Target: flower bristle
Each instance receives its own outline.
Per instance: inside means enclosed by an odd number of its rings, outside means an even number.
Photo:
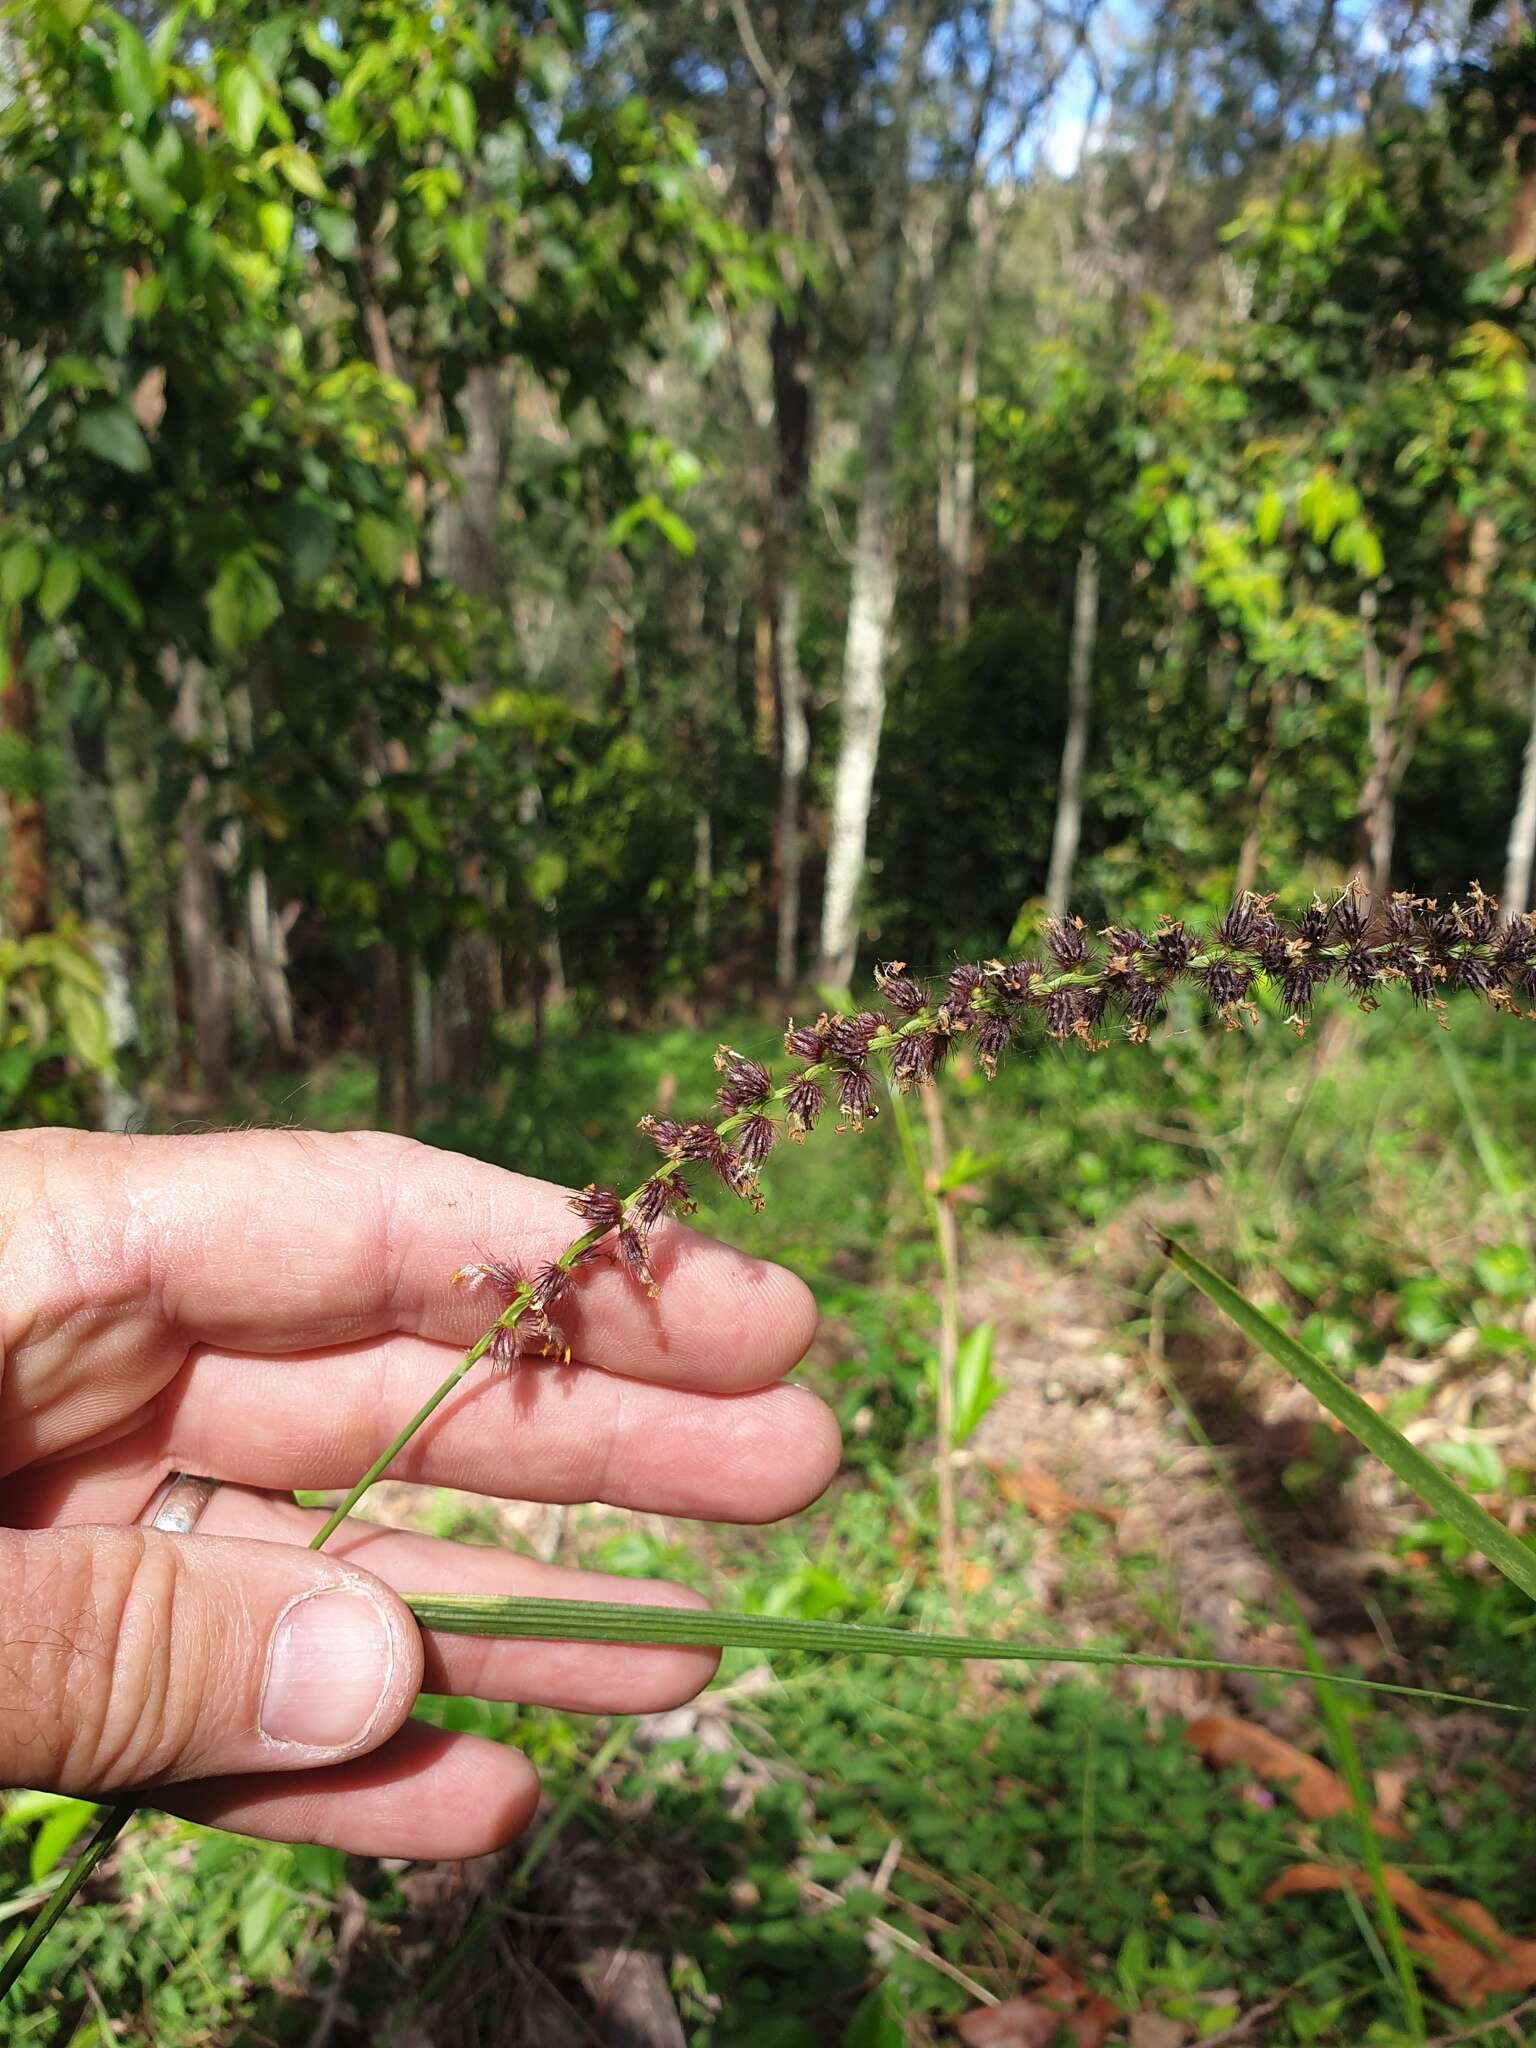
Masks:
[[[829,1020],[824,1013],[815,1026],[797,1026],[790,1020],[784,1039],[785,1050],[791,1056],[807,1061],[819,1061],[824,1057],[827,1047],[827,1031]]]
[[[906,974],[904,962],[894,961],[884,966],[877,966],[874,973],[876,985],[883,1000],[903,1016],[914,1015],[925,1006],[926,994],[921,984]]]
[[[717,1103],[723,1114],[730,1115],[755,1108],[767,1099],[772,1089],[771,1074],[762,1063],[721,1045],[715,1055],[715,1067],[724,1077],[716,1095]]]
[[[786,1097],[786,1124],[791,1137],[801,1139],[813,1130],[824,1105],[824,1093],[819,1083],[802,1072],[790,1085]]]
[[[623,1200],[613,1191],[591,1183],[569,1199],[570,1208],[592,1228],[602,1230],[610,1229],[619,1223],[623,1210]]]

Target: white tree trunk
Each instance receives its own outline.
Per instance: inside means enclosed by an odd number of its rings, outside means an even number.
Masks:
[[[977,413],[984,320],[991,287],[997,235],[997,217],[987,191],[973,193],[970,208],[974,239],[964,332],[956,381],[952,479],[947,490],[947,544],[941,558],[941,606],[943,630],[952,637],[963,637],[969,628],[977,469]]]
[[[799,666],[798,647],[801,606],[799,587],[787,581],[780,592],[777,659],[780,698],[781,764],[778,841],[780,877],[776,955],[777,983],[782,993],[792,989],[797,975],[803,854],[800,814],[803,781],[809,758],[809,728],[805,707],[804,680]]]
[[[833,987],[846,988],[851,978],[858,944],[858,901],[864,873],[869,818],[884,715],[886,665],[894,600],[894,564],[889,526],[888,449],[878,458],[871,449],[859,513],[844,654],[840,741],[834,792],[820,942],[820,977]]]
[[[858,902],[864,874],[869,816],[885,708],[886,672],[895,589],[891,504],[894,428],[909,356],[900,318],[915,189],[908,159],[911,114],[924,39],[915,5],[903,10],[897,80],[893,96],[870,281],[871,309],[862,439],[863,469],[845,636],[841,697],[841,725],[821,922],[819,973],[824,982],[843,989],[851,978],[858,942]]]
[[[247,878],[247,921],[252,971],[264,1020],[276,1052],[284,1059],[291,1057],[297,1048],[292,997],[287,975],[287,932],[292,926],[273,910],[269,880],[263,868],[253,865]]]
[[[1531,908],[1533,866],[1536,862],[1536,689],[1532,691],[1532,721],[1524,753],[1519,794],[1509,834],[1502,902],[1505,917],[1516,917]]]
[[[1046,889],[1046,909],[1053,918],[1066,915],[1080,837],[1082,784],[1090,723],[1092,674],[1099,614],[1099,555],[1096,543],[1085,539],[1080,549],[1076,572],[1068,683],[1068,719],[1063,749],[1055,822]]]

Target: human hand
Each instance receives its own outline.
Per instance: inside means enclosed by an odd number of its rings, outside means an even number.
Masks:
[[[398,1591],[518,1594],[700,1605],[680,1588],[555,1568],[488,1549],[348,1521],[320,1553],[305,1548],[323,1518],[292,1503],[291,1490],[350,1486],[479,1334],[493,1311],[450,1283],[455,1269],[482,1252],[531,1270],[579,1229],[558,1188],[386,1135],[281,1133],[138,1139],[55,1131],[0,1136],[0,1781],[100,1797],[131,1789],[171,1812],[267,1838],[318,1841],[360,1853],[463,1858],[503,1844],[529,1822],[537,1799],[535,1771],[514,1749],[407,1720],[420,1689],[602,1713],[663,1710],[692,1696],[714,1672],[714,1652],[683,1648],[489,1640],[419,1632]],[[836,1470],[839,1438],[830,1412],[803,1388],[776,1384],[810,1342],[815,1309],[795,1277],[670,1223],[653,1237],[654,1301],[612,1266],[594,1263],[561,1311],[575,1362],[476,1370],[401,1452],[391,1476],[504,1497],[610,1505],[739,1523],[772,1520],[809,1504]],[[137,1526],[167,1475],[182,1470],[224,1481],[189,1536]]]

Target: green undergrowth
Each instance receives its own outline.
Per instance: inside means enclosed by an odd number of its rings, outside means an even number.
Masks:
[[[471,1702],[423,1702],[425,1716],[527,1746],[556,1802],[624,1869],[646,1874],[635,1934],[663,1956],[691,2048],[884,2048],[942,2040],[976,1994],[1017,1995],[1048,1954],[1123,2010],[1176,2023],[1193,2043],[1266,2006],[1258,2041],[1403,2044],[1402,1994],[1367,1911],[1343,1894],[1264,1903],[1263,1891],[1291,1862],[1361,1863],[1355,1821],[1305,1822],[1283,1793],[1205,1766],[1129,1675],[786,1660],[769,1671],[738,1650],[698,1716],[631,1728]],[[960,1057],[942,1097],[974,1257],[1000,1233],[1097,1292],[1131,1359],[1153,1330],[1192,1392],[1248,1392],[1248,1367],[1191,1293],[1158,1277],[1152,1228],[1167,1225],[1224,1269],[1517,1528],[1536,1484],[1514,1414],[1534,1363],[1531,1183],[1536,1077],[1528,1032],[1499,1019],[1459,1016],[1451,1055],[1430,1017],[1385,1010],[1368,1019],[1337,1011],[1302,1045],[1268,1012],[1251,1035],[1173,1027],[1147,1047],[1043,1048],[989,1086]],[[0,2021],[7,2043],[310,2041],[332,1986],[343,1887],[355,1922],[332,2042],[504,2040],[497,1944],[571,1988],[539,1872],[517,1857],[472,1920],[431,1921],[405,1872],[249,1844],[155,1820],[137,1827],[49,1944],[59,1988],[38,2011]],[[933,1300],[923,1223],[887,1114],[860,1138],[823,1129],[770,1163],[761,1218],[701,1185],[702,1222],[807,1273],[827,1326],[807,1371],[843,1421],[846,1466],[828,1501],[784,1530],[695,1529],[588,1510],[569,1519],[563,1560],[694,1584],[721,1607],[941,1629],[931,1473]],[[427,1104],[424,1137],[561,1182],[629,1181],[645,1156],[636,1114],[708,1101],[715,1038],[770,1056],[776,1031],[750,1015],[712,1032],[613,1033],[557,1017],[541,1055],[511,1034],[488,1090]],[[1344,1707],[1365,1767],[1401,1782],[1408,1839],[1385,1852],[1421,1882],[1482,1902],[1509,1931],[1532,1936],[1536,1755],[1524,1726],[1355,1699]],[[1161,1653],[1206,1651],[1154,1536],[1137,1549],[1085,1514],[1046,1536],[975,1461],[961,1472],[967,1628]],[[1517,1698],[1536,1693],[1536,1619],[1511,1587],[1468,1558],[1455,1532],[1407,1511],[1367,1574],[1375,1635],[1393,1654],[1372,1674]],[[0,1831],[0,1912],[15,1914],[57,1871],[79,1813],[22,1806]],[[372,1120],[371,1077],[345,1063],[238,1106],[253,1120],[348,1128]],[[1326,1528],[1352,1459],[1321,1427],[1265,1477],[1273,1493]],[[1274,1726],[1322,1758],[1329,1743],[1309,1694],[1262,1684],[1240,1701],[1213,1690],[1209,1704]],[[424,1524],[470,1541],[499,1540],[494,1513],[460,1495],[424,1505]],[[1468,2024],[1420,1977],[1431,2035]],[[1356,1668],[1357,1636],[1324,1643],[1337,1669]],[[1446,1389],[1465,1390],[1454,1429],[1434,1423]],[[403,1974],[401,1942],[431,1960]]]
[[[1342,1897],[1264,1903],[1266,1886],[1297,1861],[1360,1861],[1353,1819],[1304,1822],[1283,1794],[1197,1760],[1177,1716],[1150,1716],[1126,1681],[907,1664],[786,1659],[770,1674],[746,1651],[730,1653],[699,1713],[625,1727],[469,1701],[424,1700],[423,1718],[526,1747],[550,1789],[645,1900],[630,1936],[660,1954],[692,2048],[862,2048],[867,2041],[943,2042],[976,1993],[1012,1996],[1048,1954],[1125,2012],[1182,2023],[1193,2043],[1279,1996],[1263,2041],[1404,2044],[1392,1988]],[[7,2041],[307,2042],[333,1982],[339,1892],[364,1919],[347,1959],[342,2043],[411,2037],[424,1989],[433,2042],[490,2040],[507,1988],[490,1965],[498,1941],[560,1980],[559,1909],[516,1851],[472,1916],[425,1917],[408,1875],[313,1850],[286,1851],[150,1820],[52,1944],[61,1987],[43,2008],[2,2033]],[[941,1626],[925,1481],[915,1473],[842,1489],[809,1528],[674,1543],[610,1516],[584,1523],[575,1556],[612,1569],[671,1573],[719,1600],[775,1612]],[[1418,1879],[1482,1901],[1508,1927],[1521,1928],[1536,1849],[1532,1743],[1523,1733],[1459,1742],[1455,1762],[1426,1763],[1423,1731],[1408,1711],[1354,1701],[1346,1710],[1367,1770],[1404,1773],[1410,1842],[1387,1851]],[[1129,1648],[1163,1644],[1169,1623],[1152,1554],[1117,1559],[1098,1522],[1079,1515],[1056,1535],[1063,1589],[1046,1614],[1030,1592],[1036,1531],[983,1486],[964,1500],[964,1549],[988,1568],[966,1616],[980,1630],[1050,1635],[1117,1577],[1145,1595],[1122,1602],[1113,1638]],[[1326,1755],[1319,1721],[1262,1683],[1246,1713],[1285,1720],[1303,1746]],[[20,1886],[41,1831],[31,1821],[0,1842],[7,1882]],[[435,1526],[469,1540],[490,1539],[489,1513],[443,1501]],[[1429,1988],[1425,2006],[1436,2033],[1462,2022]],[[83,1969],[97,1998],[129,2031],[99,2032]],[[906,2034],[867,2032],[882,2011],[899,2014]],[[402,1974],[400,1943],[423,1961]]]

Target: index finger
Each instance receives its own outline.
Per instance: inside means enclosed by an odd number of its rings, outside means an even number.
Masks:
[[[530,1274],[582,1232],[565,1190],[482,1162],[384,1134],[279,1132],[144,1138],[53,1131],[26,1135],[36,1182],[30,1202],[9,1201],[4,1262],[29,1306],[22,1329],[10,1322],[11,1353],[71,1323],[79,1346],[81,1315],[180,1339],[282,1353],[399,1332],[469,1345],[495,1316],[494,1301],[451,1284],[460,1265],[487,1257]],[[770,1383],[804,1354],[816,1315],[810,1293],[795,1275],[669,1223],[653,1236],[654,1299],[606,1259],[584,1265],[559,1312],[574,1349],[585,1363],[664,1381],[733,1390]]]

